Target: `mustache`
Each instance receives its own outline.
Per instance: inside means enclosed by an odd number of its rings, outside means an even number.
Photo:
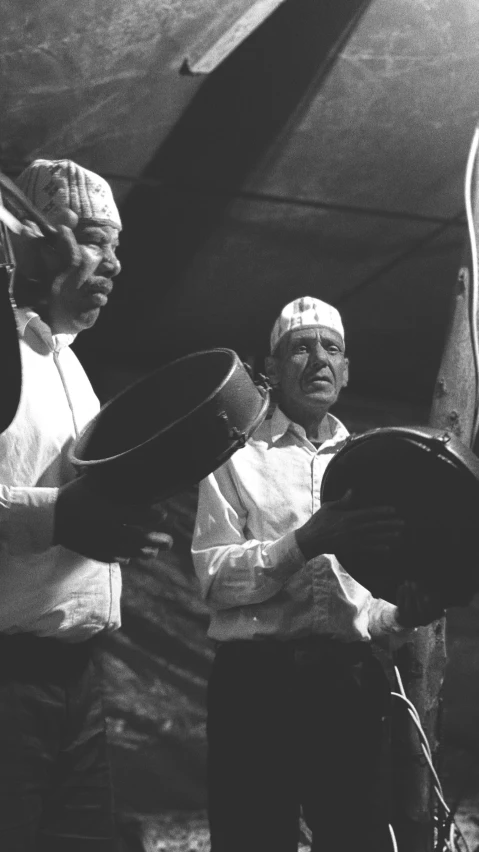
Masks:
[[[84,283],[82,289],[87,293],[101,293],[105,295],[109,295],[113,289],[114,285],[111,279],[104,276],[93,276]]]

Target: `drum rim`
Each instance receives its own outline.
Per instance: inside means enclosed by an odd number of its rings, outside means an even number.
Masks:
[[[193,352],[165,364],[129,385],[102,406],[101,410],[86,426],[69,450],[69,459],[73,465],[84,472],[91,470],[119,459],[126,459],[134,452],[142,448],[147,448],[149,444],[168,432],[175,426],[185,421],[206,406],[225,386],[232,376],[236,368],[240,366],[250,377],[238,355],[234,350],[226,347],[220,347]],[[153,377],[179,364],[197,357],[217,353],[225,353],[232,357],[229,369],[221,381],[206,398],[185,414],[156,432],[147,439],[124,451],[111,456],[106,456],[99,459],[80,459],[74,453],[102,413],[103,413],[132,389],[149,380]],[[266,392],[263,400],[260,411],[246,430],[247,439],[257,427],[263,418],[269,404],[269,396]],[[261,398],[262,394],[260,389],[251,381]]]
[[[435,447],[427,446],[427,450],[442,450],[436,454],[446,461],[453,462],[458,465],[472,477],[479,481],[479,458],[470,447],[464,444],[458,436],[448,429],[416,425],[378,427],[359,434],[353,434],[348,437],[345,444],[330,461],[325,471],[321,487],[321,498],[322,500],[328,477],[334,469],[334,463],[336,459],[343,458],[355,447],[376,436],[381,437],[403,437],[410,440],[414,438],[419,439],[423,445],[433,444]],[[474,470],[469,466],[468,462],[472,463]],[[467,461],[461,454],[467,457]],[[454,446],[458,443],[459,447]]]
[[[414,445],[419,454],[425,451],[433,454],[444,469],[444,463],[453,468],[453,474],[461,479],[465,487],[473,486],[479,491],[479,457],[451,430],[424,425],[403,425],[397,426],[379,427],[357,435],[352,435],[331,460],[325,471],[321,488],[321,503],[334,500],[340,495],[324,496],[331,482],[334,489],[335,468],[334,462],[342,457],[345,466],[348,453],[376,436],[388,439],[402,439]],[[385,569],[389,566],[387,559],[378,575],[376,564],[368,565],[357,560],[348,558],[347,563],[343,566],[353,579],[367,589],[376,598],[380,597],[394,604],[396,600],[397,590],[403,579]],[[422,578],[427,584],[436,583],[437,579],[431,571],[426,571]],[[446,583],[442,588],[447,598],[452,600],[450,587]],[[403,580],[408,576],[415,577],[415,574],[405,571]],[[348,472],[343,470],[347,487]],[[406,557],[404,564],[409,566],[410,560]],[[354,487],[354,483],[350,482],[349,487]],[[356,470],[361,471],[359,464]],[[457,605],[451,601],[451,606]]]

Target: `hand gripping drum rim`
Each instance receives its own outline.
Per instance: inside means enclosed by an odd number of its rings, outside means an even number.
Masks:
[[[445,606],[468,602],[479,586],[479,573],[473,564],[479,554],[479,458],[452,433],[424,426],[404,426],[373,429],[361,435],[351,436],[327,467],[322,483],[321,502],[327,502],[338,499],[351,487],[356,507],[392,505],[405,522],[404,534],[400,545],[390,554],[367,560],[354,553],[341,553],[340,562],[348,573],[377,596],[395,603],[398,586],[407,579],[413,580],[426,589],[440,593]]]

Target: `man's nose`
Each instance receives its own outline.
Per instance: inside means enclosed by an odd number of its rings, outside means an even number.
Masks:
[[[318,340],[318,343],[312,348],[310,356],[310,361],[313,365],[318,364],[326,364],[328,359],[326,350],[325,350],[322,345]]]
[[[112,278],[118,275],[121,270],[121,264],[113,250],[110,250],[105,253],[101,262],[98,268],[99,273]]]

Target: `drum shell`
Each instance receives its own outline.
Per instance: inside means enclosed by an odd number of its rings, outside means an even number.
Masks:
[[[445,605],[463,604],[472,598],[479,586],[479,573],[476,567],[479,555],[479,459],[453,435],[442,430],[415,426],[378,429],[351,438],[332,460],[325,473],[322,485],[322,501],[336,500],[351,487],[355,504],[359,507],[393,505],[406,524],[400,545],[390,555],[366,559],[360,558],[357,553],[340,553],[340,560],[346,570],[376,596],[395,603],[399,584],[409,579],[440,595]]]
[[[268,392],[255,385],[236,353],[228,349],[216,349],[192,354],[162,367],[134,383],[105,405],[83,432],[71,450],[70,459],[79,473],[86,475],[92,487],[111,499],[151,503],[171,496],[203,478],[219,466],[246,442],[249,436],[264,418],[268,407]]]

